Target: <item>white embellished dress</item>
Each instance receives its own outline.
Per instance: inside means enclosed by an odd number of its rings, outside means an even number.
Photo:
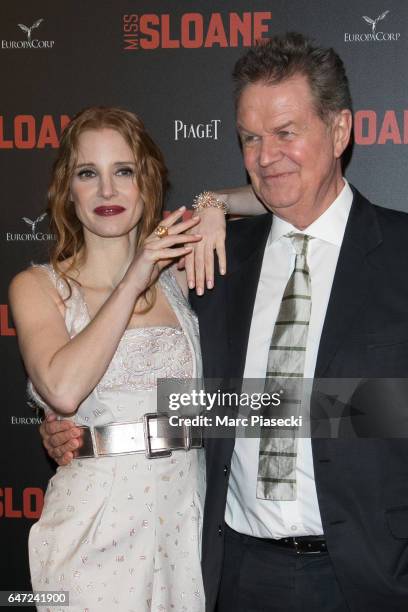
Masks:
[[[41,611],[114,612],[203,612],[205,608],[200,562],[202,512],[205,484],[203,448],[187,451],[174,451],[171,457],[147,459],[143,453],[73,460],[70,465],[58,468],[48,485],[41,517],[31,528],[29,540],[29,555],[33,591],[55,590],[69,591],[70,607],[38,607]],[[91,394],[82,402],[73,420],[80,425],[102,425],[113,422],[142,420],[143,414],[156,411],[156,378],[182,378],[202,376],[197,322],[171,271],[165,271],[159,279],[160,286],[177,316],[181,327],[152,327],[127,329],[105,374]],[[73,284],[71,297],[66,303],[65,323],[72,338],[90,322],[88,311],[79,288]],[[45,266],[63,297],[66,290],[49,265]],[[30,383],[31,392],[37,401],[41,400]]]

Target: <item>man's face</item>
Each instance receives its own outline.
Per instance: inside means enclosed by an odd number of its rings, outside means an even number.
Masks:
[[[349,111],[343,111],[334,117],[329,124],[322,121],[316,112],[309,84],[303,75],[297,75],[277,85],[266,85],[260,82],[246,86],[240,96],[237,113],[237,125],[242,144],[245,165],[256,193],[266,206],[276,214],[300,228],[309,226],[334,200],[342,188],[340,157],[348,143],[351,126],[351,115]]]

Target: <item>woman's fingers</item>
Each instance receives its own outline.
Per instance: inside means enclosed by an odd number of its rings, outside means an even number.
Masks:
[[[169,234],[173,235],[182,233],[192,229],[194,227],[200,224],[200,218],[196,216],[185,221],[177,223],[169,228]]]
[[[179,259],[177,263],[177,269],[180,270],[180,271],[185,269],[186,257],[189,257],[189,255],[185,257],[184,256]]]
[[[171,213],[164,219],[161,220],[159,225],[165,227],[169,229],[173,227],[182,218],[185,212],[186,208],[184,205]],[[159,238],[153,231],[152,236]],[[185,223],[184,221],[180,223]]]
[[[197,295],[202,295],[206,287],[210,290],[214,285],[214,271],[215,265],[214,258],[216,252],[218,259],[218,267],[221,274],[225,274],[226,270],[226,259],[225,248],[226,226],[225,216],[223,212],[216,208],[209,208],[199,211],[200,223],[199,230],[203,240],[193,245],[193,252],[186,257],[185,264],[186,275],[189,288],[191,289],[195,287]]]
[[[186,276],[188,288],[192,290],[195,286],[195,262],[196,250],[194,247],[191,252],[184,257],[184,265]]]
[[[193,248],[189,246],[185,246],[187,247],[171,248],[163,249],[157,252],[156,255],[157,260],[157,264],[160,264],[163,260],[172,260],[176,258],[184,256],[189,253]],[[166,266],[168,263],[168,261],[167,262],[163,262]]]
[[[156,250],[171,247],[176,245],[183,244],[199,242],[201,239],[201,235],[197,234],[176,234],[172,235],[169,235],[156,241],[151,242],[147,245],[150,250]]]
[[[218,260],[218,267],[221,275],[225,275],[227,263],[226,260],[225,236],[225,235],[220,237],[216,240],[215,249],[217,254]]]
[[[221,274],[225,274],[226,266],[225,234],[220,233],[216,236],[203,235],[202,240],[193,245],[193,250],[186,258],[185,263],[185,267],[188,286],[191,289],[195,287],[197,295],[203,295],[206,286],[210,290],[214,285],[214,252],[216,252],[218,257],[218,266]]]
[[[183,206],[172,213],[162,220],[159,225],[168,229],[168,235],[180,234],[189,230],[200,223],[200,218],[196,216],[190,218],[185,221],[178,222],[183,215],[187,207]],[[148,238],[146,242],[150,242],[152,240],[156,240],[160,239],[155,232],[154,230]]]
[[[204,293],[205,271],[205,253],[204,249],[205,245],[202,241],[194,247],[194,258],[190,257],[188,264],[188,266],[186,261],[186,272],[189,289],[195,287],[197,295],[201,295]]]
[[[214,247],[212,247],[207,244],[204,251],[205,280],[206,285],[207,289],[212,289],[214,285]]]
[[[170,227],[173,225],[184,215],[186,208],[185,206],[182,206],[177,209],[169,214],[166,218],[161,221],[160,224],[166,227]]]

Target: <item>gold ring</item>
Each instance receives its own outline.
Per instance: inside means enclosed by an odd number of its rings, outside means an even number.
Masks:
[[[159,225],[154,231],[154,233],[160,240],[168,235],[168,229],[167,227],[163,225]]]

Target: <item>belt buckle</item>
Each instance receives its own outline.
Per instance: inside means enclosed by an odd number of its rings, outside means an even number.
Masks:
[[[184,421],[183,422],[184,446],[183,448],[186,452],[192,448],[192,436],[191,427],[190,425],[186,425]]]
[[[157,413],[147,413],[143,415],[144,441],[145,439],[145,454],[148,459],[161,458],[165,457],[169,457],[173,454],[171,450],[156,450],[152,449],[151,440],[152,437],[150,431],[150,421],[154,418],[158,420],[161,416],[167,417],[167,414]]]
[[[296,538],[297,537],[293,537],[293,542],[295,551],[297,555],[299,555],[301,554],[301,550],[299,548],[299,544]]]
[[[190,426],[191,444],[190,448],[199,448],[203,447],[203,431],[202,427],[196,427],[194,431],[192,426],[191,428]],[[194,438],[195,440],[195,445],[194,442]]]
[[[319,554],[323,551],[321,550],[309,550],[305,547],[300,546],[300,544],[297,540],[294,536],[293,541],[296,554],[300,555],[301,554],[303,553],[307,555],[314,555]],[[310,547],[310,543],[308,546]]]
[[[85,425],[81,425],[77,427],[83,431],[82,444],[78,452],[78,458],[91,458],[98,457],[99,455],[93,428]]]

